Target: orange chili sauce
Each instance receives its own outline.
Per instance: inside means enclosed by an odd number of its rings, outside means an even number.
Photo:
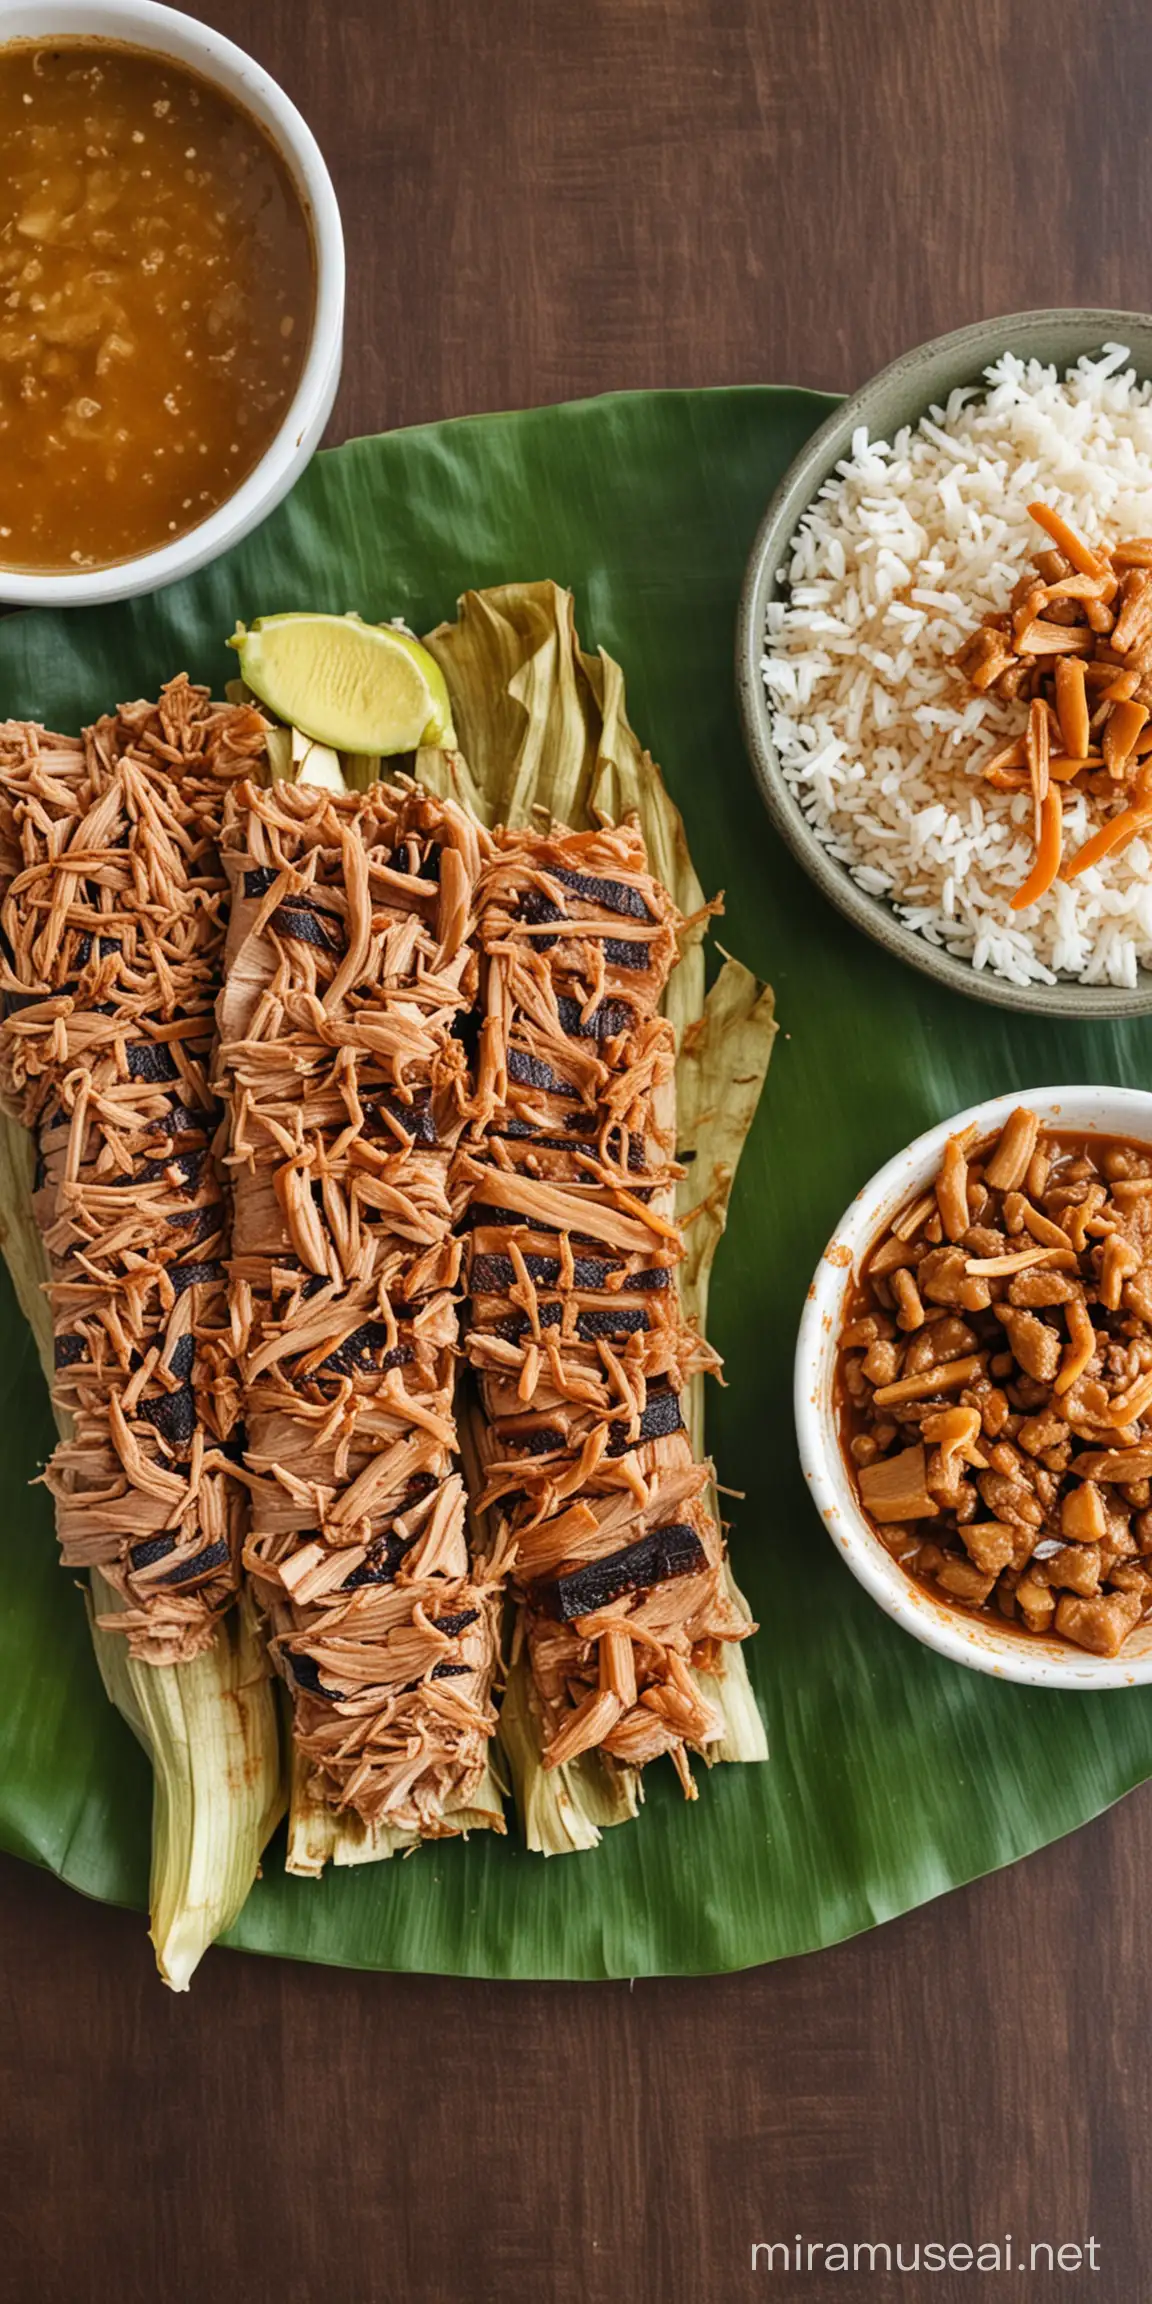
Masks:
[[[63,40],[49,47],[24,41],[0,50],[0,568],[65,571],[112,564],[162,546],[200,523],[234,492],[270,444],[294,395],[307,351],[315,303],[315,268],[310,223],[287,166],[261,127],[216,87],[162,56],[119,46]]]

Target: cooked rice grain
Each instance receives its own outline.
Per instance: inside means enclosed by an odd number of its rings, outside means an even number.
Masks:
[[[870,441],[864,428],[804,516],[780,578],[790,593],[769,606],[763,673],[773,709],[773,734],[783,771],[817,836],[866,892],[884,899],[927,940],[1019,985],[1059,976],[1134,988],[1138,966],[1152,965],[1152,846],[1139,837],[1070,884],[1060,881],[1024,914],[1009,907],[1033,859],[1031,795],[999,792],[979,779],[990,754],[1025,727],[1023,706],[972,694],[950,659],[988,611],[1001,611],[1042,536],[1026,507],[1041,496],[1092,542],[1152,533],[1152,383],[1138,383],[1126,347],[1107,345],[1097,359],[1082,358],[1062,382],[1055,368],[1006,353],[986,370],[986,393],[965,387],[889,443]],[[1079,848],[1108,814],[1087,794],[1065,792],[1065,854]]]

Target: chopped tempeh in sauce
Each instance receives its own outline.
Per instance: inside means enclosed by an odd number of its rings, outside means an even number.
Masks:
[[[933,1190],[921,1193],[872,1246],[849,1301],[839,1347],[838,1386],[843,1442],[864,1509],[893,1557],[937,1596],[1005,1622],[1026,1636],[1058,1637],[1102,1655],[1115,1655],[1152,1610],[1152,1145],[1041,1127],[1037,1115],[1020,1107],[991,1141],[950,1140]],[[906,1315],[913,1296],[926,1317],[911,1330]]]

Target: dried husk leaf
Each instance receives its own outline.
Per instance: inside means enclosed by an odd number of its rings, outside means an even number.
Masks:
[[[542,1764],[538,1721],[530,1703],[531,1676],[527,1658],[516,1638],[500,1716],[500,1738],[511,1771],[521,1826],[528,1848],[545,1856],[592,1850],[599,1842],[603,1829],[636,1817],[643,1798],[642,1772],[632,1769],[606,1770],[595,1753],[588,1752],[546,1771]]]
[[[260,1856],[285,1807],[277,1710],[263,1655],[246,1607],[234,1610],[209,1650],[189,1663],[157,1666],[131,1659],[126,1644],[95,1621],[124,1605],[94,1570],[87,1603],[93,1642],[104,1687],[151,1760],[154,1776],[149,1926],[161,1978],[175,1990],[186,1990],[201,1956],[239,1914],[258,1871]],[[31,1205],[34,1158],[31,1136],[8,1117],[0,1114],[0,1243],[22,1311],[31,1326],[47,1381],[52,1372],[52,1319],[44,1287],[48,1272]]]
[[[696,1155],[677,1189],[677,1215],[686,1228],[687,1253],[679,1275],[682,1302],[688,1316],[706,1334],[709,1283],[715,1252],[726,1225],[729,1199],[738,1162],[760,1098],[777,1029],[773,993],[739,962],[726,955],[722,970],[707,997],[701,1017],[683,1031],[676,1070],[679,1153]],[[719,1760],[761,1760],[767,1758],[767,1736],[750,1686],[744,1647],[733,1643],[726,1652],[724,1676],[695,1675],[704,1693],[721,1706],[726,1734],[713,1756]],[[690,1381],[685,1420],[696,1454],[704,1454],[705,1376],[699,1372]],[[736,1583],[729,1558],[727,1565],[728,1590],[741,1613],[751,1615]],[[710,1508],[719,1513],[715,1492],[710,1490]]]

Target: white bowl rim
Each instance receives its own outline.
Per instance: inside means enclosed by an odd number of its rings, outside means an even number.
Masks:
[[[0,600],[7,606],[63,607],[117,601],[167,585],[195,571],[239,541],[278,504],[314,450],[332,407],[340,374],[345,288],[345,255],[340,213],[326,163],[307,123],[276,80],[241,48],[211,26],[154,0],[0,0],[0,48],[24,40],[44,46],[57,37],[102,40],[164,52],[217,85],[257,119],[274,141],[295,182],[311,224],[315,270],[315,302],[309,347],[293,398],[274,437],[239,487],[203,521],[168,544],[106,567],[74,571],[0,569]]]
[[[1040,1111],[1043,1124],[1103,1135],[1129,1135],[1152,1144],[1152,1092],[1097,1085],[1064,1084],[1018,1089],[976,1103],[923,1132],[870,1178],[844,1213],[820,1259],[799,1325],[794,1370],[794,1409],[801,1467],[821,1518],[852,1573],[899,1626],[944,1657],[1000,1679],[1035,1687],[1091,1692],[1152,1683],[1152,1635],[1147,1653],[1104,1659],[1053,1640],[1027,1639],[937,1600],[905,1574],[881,1544],[858,1503],[842,1457],[831,1398],[831,1380],[844,1297],[861,1255],[873,1244],[885,1221],[926,1181],[948,1136],[972,1124],[991,1135],[1020,1104]]]

